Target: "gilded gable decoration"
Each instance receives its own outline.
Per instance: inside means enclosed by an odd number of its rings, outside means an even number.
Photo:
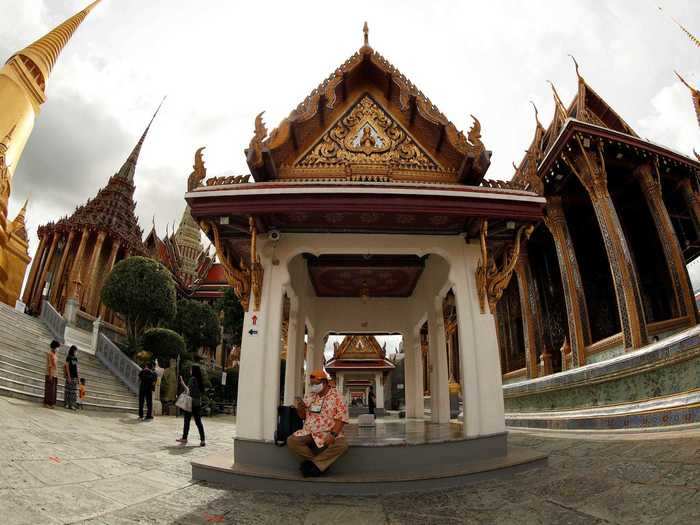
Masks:
[[[440,166],[421,149],[402,127],[397,124],[370,96],[364,95],[357,104],[329,130],[311,150],[298,161],[297,165],[303,167],[315,167],[344,166],[350,164],[389,165],[399,168],[427,170],[441,170]]]

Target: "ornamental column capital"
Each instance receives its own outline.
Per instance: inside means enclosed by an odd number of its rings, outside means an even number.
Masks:
[[[570,156],[562,155],[562,159],[588,192],[592,201],[596,201],[604,198],[608,198],[609,194],[607,184],[607,173],[605,164],[603,143],[599,141],[592,145],[590,138],[583,138],[577,134],[575,138],[577,143],[579,152]]]
[[[652,164],[645,163],[635,168],[634,173],[635,176],[639,181],[641,188],[644,192],[656,193],[661,194],[661,187],[658,176],[658,172]]]

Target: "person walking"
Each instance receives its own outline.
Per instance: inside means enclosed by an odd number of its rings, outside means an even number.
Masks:
[[[144,420],[143,410],[145,401],[147,408],[145,420],[153,420],[153,391],[157,380],[157,376],[153,370],[153,365],[149,361],[139,373],[139,420]]]
[[[44,396],[44,406],[53,409],[56,403],[57,391],[57,350],[60,346],[60,342],[53,340],[50,344],[50,349],[47,354],[46,361],[45,389]]]
[[[368,410],[369,414],[374,415],[375,415],[376,403],[376,398],[373,389],[374,388],[370,386],[368,394]]]
[[[186,392],[192,399],[192,412],[184,411],[184,424],[182,438],[175,440],[183,445],[187,443],[191,419],[193,418],[198,429],[200,438],[200,447],[206,446],[204,429],[201,418],[201,396],[204,388],[201,368],[196,365],[192,365],[190,372],[190,377],[186,385],[181,376],[180,381]]]
[[[79,372],[77,352],[77,347],[73,345],[69,349],[64,366],[65,383],[64,396],[64,405],[66,409],[77,410],[77,398],[79,383]]]

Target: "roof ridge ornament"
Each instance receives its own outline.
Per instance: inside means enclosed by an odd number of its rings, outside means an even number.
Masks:
[[[365,21],[363,27],[363,47],[371,47],[369,44],[369,29],[367,21]]]
[[[575,69],[577,77],[581,80],[583,80],[579,70],[579,65],[575,58],[573,54],[568,54],[568,55],[572,60],[575,66]]]

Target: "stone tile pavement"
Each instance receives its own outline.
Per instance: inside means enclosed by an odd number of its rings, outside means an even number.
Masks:
[[[75,523],[120,525],[135,524],[346,524],[451,524],[463,523],[544,524],[650,523],[700,524],[700,429],[655,434],[615,435],[588,434],[570,435],[512,433],[510,442],[550,453],[548,466],[473,484],[462,489],[432,493],[359,498],[310,496],[300,497],[229,490],[191,482],[189,460],[203,454],[230,451],[234,423],[230,416],[205,419],[208,447],[178,447],[174,441],[181,429],[182,419],[158,418],[152,423],[138,423],[134,416],[111,413],[51,411],[36,404],[0,397],[0,521],[1,525]]]

